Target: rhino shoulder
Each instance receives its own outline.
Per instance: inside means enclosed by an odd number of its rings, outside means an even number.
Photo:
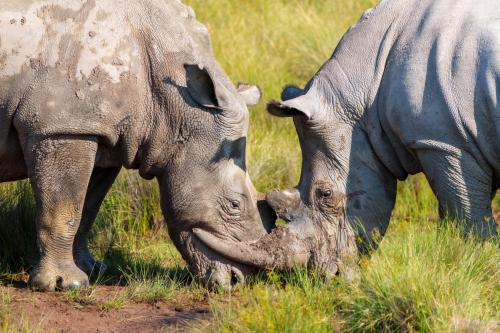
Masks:
[[[178,57],[182,58],[182,62],[195,63],[203,67],[212,63],[213,55],[211,41],[208,29],[196,19],[195,11],[190,7],[177,0],[154,0],[143,4],[144,10],[142,19],[147,18],[147,25],[142,27],[144,33],[147,38],[150,54],[158,65],[164,67],[166,61],[174,57]]]

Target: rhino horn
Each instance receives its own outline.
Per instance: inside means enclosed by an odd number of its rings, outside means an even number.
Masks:
[[[289,224],[276,228],[269,234],[264,236],[258,240],[253,242],[234,242],[222,240],[206,231],[199,229],[194,229],[193,232],[204,244],[214,251],[233,261],[247,265],[264,269],[284,269],[307,264],[310,257],[310,248],[311,242],[307,241],[303,234]]]

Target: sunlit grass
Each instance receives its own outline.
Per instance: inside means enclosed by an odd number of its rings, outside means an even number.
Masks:
[[[340,301],[340,313],[346,322],[346,331],[358,332],[362,331],[385,332],[403,331],[430,332],[445,332],[452,331],[451,323],[454,319],[475,320],[487,325],[490,321],[499,319],[500,301],[500,253],[497,242],[482,242],[472,239],[463,239],[458,228],[450,224],[438,229],[435,223],[416,222],[410,223],[401,222],[382,242],[379,250],[375,252],[370,260],[365,260],[362,269],[362,278],[359,284],[347,285],[336,294]]]
[[[297,269],[287,274],[270,273],[266,276],[248,284],[245,288],[228,297],[217,299],[212,303],[214,318],[211,331],[216,332],[330,332],[336,325],[335,306],[335,290],[333,284],[325,282],[323,278],[314,272],[308,272],[303,269]]]
[[[381,243],[379,249],[370,257],[363,258],[360,281],[346,282],[339,277],[327,283],[314,273],[307,273],[302,270],[295,271],[289,276],[273,275],[236,293],[228,300],[214,303],[214,322],[212,330],[216,332],[331,332],[336,330],[344,332],[455,332],[460,327],[454,326],[457,322],[475,323],[476,331],[490,327],[499,319],[500,301],[500,254],[497,243],[491,242],[482,243],[472,239],[464,240],[457,228],[450,225],[439,230],[433,222],[397,222],[393,229]]]
[[[6,288],[2,286],[0,286],[0,322],[4,321],[10,313],[10,308],[11,298],[10,294]]]
[[[10,306],[12,302],[12,298],[10,292],[4,287],[0,285],[0,333],[35,333],[42,332],[38,324],[33,325],[26,320],[21,316],[20,319],[18,315],[11,312]]]
[[[15,324],[11,318],[6,318],[0,321],[0,333],[49,333],[56,332],[56,330],[44,330],[39,327],[41,325],[32,325],[27,321],[23,319],[17,319]]]
[[[123,295],[127,299],[137,302],[148,302],[152,303],[160,301],[170,301],[179,296],[186,298],[199,298],[205,293],[205,289],[194,279],[185,266],[182,260],[171,243],[161,242],[154,245],[154,248],[145,248],[140,260],[136,254],[130,257],[126,266],[120,267],[121,273],[127,287]],[[177,255],[171,256],[174,252]]]

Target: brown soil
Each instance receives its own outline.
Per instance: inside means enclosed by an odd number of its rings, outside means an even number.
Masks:
[[[119,309],[103,310],[99,305],[116,297],[121,291],[123,287],[97,286],[92,288],[92,302],[78,301],[71,301],[66,293],[48,293],[34,292],[22,285],[2,288],[0,284],[0,292],[8,292],[11,300],[8,311],[9,315],[9,324],[15,327],[22,327],[27,324],[30,330],[34,330],[62,332],[181,332],[190,332],[193,325],[207,324],[210,316],[208,301],[197,301],[176,299],[174,304],[159,302],[153,304],[132,302]]]

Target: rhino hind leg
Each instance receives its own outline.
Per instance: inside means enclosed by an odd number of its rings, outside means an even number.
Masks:
[[[95,168],[92,174],[88,188],[80,224],[79,228],[75,237],[73,248],[73,254],[76,265],[90,277],[96,277],[103,273],[106,269],[106,265],[102,262],[96,261],[90,252],[88,246],[88,235],[98,213],[101,205],[104,199],[119,173],[120,168]]]
[[[79,225],[89,182],[94,165],[97,146],[96,140],[74,137],[53,137],[43,139],[29,138],[27,146],[24,151],[30,178],[37,205],[37,214],[36,218],[38,242],[40,253],[40,260],[31,273],[29,284],[33,289],[50,291],[55,290],[84,287],[88,286],[88,276],[76,266],[73,257],[73,244]]]
[[[19,180],[27,178],[27,172],[25,164],[24,159],[23,153],[19,143],[16,131],[14,128],[9,128],[9,134],[8,139],[4,141],[0,139],[0,182],[13,181]]]
[[[418,156],[425,174],[439,202],[440,215],[442,219],[446,217],[466,223],[463,227],[466,234],[474,233],[482,239],[498,236],[497,227],[493,217],[491,205],[492,179],[492,170],[481,167],[473,156],[464,151],[454,154],[447,153],[437,150],[423,150],[418,152]]]

